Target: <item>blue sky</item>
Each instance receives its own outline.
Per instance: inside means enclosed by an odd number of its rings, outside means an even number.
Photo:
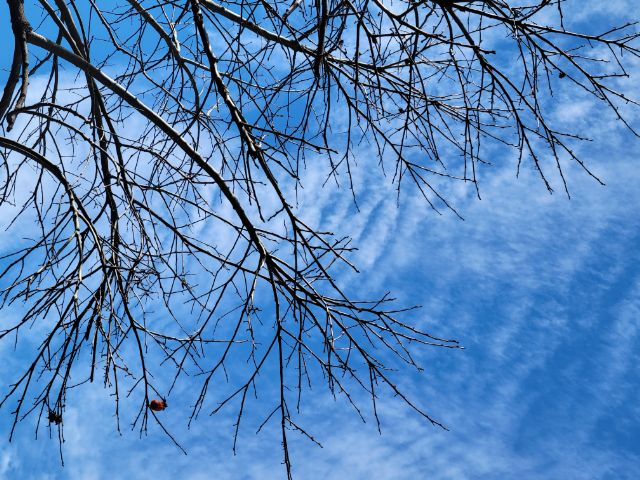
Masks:
[[[477,479],[632,479],[640,469],[640,246],[640,171],[637,167],[640,143],[591,101],[560,90],[556,118],[598,140],[580,147],[581,155],[607,185],[602,187],[577,169],[567,168],[572,200],[560,194],[549,195],[533,172],[525,168],[518,179],[507,152],[493,167],[482,171],[482,201],[477,201],[469,191],[451,187],[449,194],[466,221],[449,214],[435,215],[416,195],[406,194],[398,208],[389,180],[361,170],[355,178],[361,212],[355,218],[348,193],[338,197],[332,185],[321,188],[323,176],[312,168],[307,171],[299,209],[309,221],[352,235],[360,249],[353,257],[363,273],[342,278],[356,291],[372,294],[392,290],[402,302],[424,306],[411,314],[411,321],[439,335],[457,338],[466,350],[427,349],[418,354],[425,371],[422,375],[408,370],[398,377],[406,390],[451,430],[435,429],[389,397],[381,398],[382,436],[377,433],[372,417],[364,425],[342,399],[335,401],[318,388],[309,396],[301,419],[323,446],[322,450],[301,437],[291,435],[294,475],[306,479]],[[233,410],[214,417],[204,416],[188,431],[178,409],[188,391],[180,391],[165,414],[168,425],[189,453],[185,457],[153,424],[146,438],[128,430],[123,419],[123,435],[116,434],[112,400],[99,384],[84,387],[71,395],[65,415],[64,468],[60,466],[57,438],[34,437],[34,418],[23,421],[12,444],[7,442],[10,425],[9,410],[0,411],[0,479],[202,478],[237,479],[279,478],[283,473],[278,433],[275,423],[256,436],[250,422],[242,432],[238,455],[231,455]],[[6,341],[0,344],[0,378],[5,386],[20,357]],[[632,0],[607,2],[609,10],[621,11],[634,5]],[[632,93],[638,89],[630,81],[623,87]],[[640,128],[637,113],[631,113],[632,124]],[[640,78],[640,64],[631,75]]]

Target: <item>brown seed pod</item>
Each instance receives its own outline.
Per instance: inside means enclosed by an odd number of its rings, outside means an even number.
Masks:
[[[159,399],[155,399],[150,401],[148,406],[151,410],[156,411],[161,411],[167,408],[169,406],[168,405],[164,399],[158,400]]]

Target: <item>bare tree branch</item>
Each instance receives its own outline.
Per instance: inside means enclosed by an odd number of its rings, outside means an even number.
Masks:
[[[401,365],[420,369],[414,351],[421,346],[459,348],[457,341],[438,337],[411,325],[407,308],[393,306],[391,296],[361,301],[343,284],[343,270],[358,271],[351,262],[352,240],[308,223],[298,209],[297,197],[306,163],[325,164],[326,180],[347,181],[357,207],[354,177],[360,168],[390,176],[400,196],[405,189],[418,192],[432,209],[457,211],[442,187],[455,181],[469,184],[480,197],[479,178],[496,146],[516,152],[516,168],[531,164],[550,193],[554,189],[553,172],[569,195],[566,166],[573,163],[601,182],[575,151],[582,135],[565,131],[554,122],[554,93],[567,87],[597,100],[637,136],[626,112],[638,104],[617,87],[640,56],[638,25],[604,26],[602,32],[574,30],[564,1],[444,0],[311,0],[305,1],[123,0],[119,2],[7,0],[14,49],[0,102],[0,207],[12,209],[9,229],[36,228],[4,251],[0,268],[0,306],[20,308],[20,320],[0,325],[0,341],[15,340],[35,325],[41,334],[33,358],[3,394],[0,405],[12,404],[14,424],[34,411],[57,427],[61,441],[68,390],[99,378],[114,395],[119,429],[120,403],[127,400],[139,406],[132,425],[145,432],[151,419],[179,445],[162,421],[162,412],[172,404],[167,400],[179,381],[196,386],[189,423],[203,411],[213,413],[235,404],[235,450],[251,397],[266,377],[278,387],[261,398],[269,410],[258,429],[278,419],[287,476],[292,477],[289,432],[294,431],[319,444],[299,419],[304,394],[315,383],[324,382],[332,395],[343,395],[363,419],[362,393],[371,400],[371,413],[380,427],[378,401],[382,387],[433,425],[446,428],[400,388],[392,368]]]

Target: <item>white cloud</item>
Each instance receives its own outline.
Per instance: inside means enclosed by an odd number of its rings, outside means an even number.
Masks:
[[[453,428],[449,433],[428,426],[389,399],[381,402],[384,436],[378,436],[372,421],[363,426],[341,401],[333,403],[312,390],[308,409],[311,429],[326,448],[318,449],[293,434],[294,468],[299,478],[454,479],[477,478],[622,478],[640,467],[640,460],[632,453],[594,443],[599,431],[614,428],[600,423],[615,405],[638,418],[639,410],[628,405],[638,381],[637,347],[639,309],[638,272],[626,270],[629,258],[637,260],[639,177],[634,150],[621,148],[629,139],[615,130],[610,137],[612,149],[597,150],[590,161],[598,166],[608,186],[603,189],[574,168],[568,168],[574,199],[547,195],[535,173],[525,169],[517,181],[512,167],[497,167],[484,177],[483,201],[470,200],[468,191],[452,192],[467,221],[435,216],[416,194],[403,197],[401,211],[395,208],[395,192],[386,178],[376,184],[376,171],[360,168],[354,178],[359,191],[360,213],[355,215],[351,199],[330,186],[321,189],[324,171],[312,165],[305,178],[300,209],[305,219],[333,230],[353,234],[361,250],[353,256],[364,269],[363,275],[347,277],[361,293],[381,292],[397,284],[402,301],[421,303],[426,307],[411,317],[442,335],[459,337],[468,350],[460,353],[431,349],[420,356],[427,370],[427,376],[400,375],[400,379],[434,416]],[[237,458],[230,455],[231,413],[212,418],[204,417],[188,432],[182,423],[189,405],[180,392],[164,418],[191,453],[185,458],[152,424],[150,436],[140,439],[126,426],[136,402],[123,407],[123,438],[114,434],[113,401],[99,386],[73,392],[66,416],[65,470],[58,467],[56,439],[34,441],[27,423],[14,448],[0,450],[0,478],[46,478],[28,470],[33,465],[49,465],[52,478],[211,478],[272,478],[282,476],[277,428],[257,436],[246,426]],[[620,280],[636,279],[610,306],[607,292]],[[572,115],[558,111],[559,118],[567,121],[591,110],[589,103],[577,102]],[[589,127],[601,138],[612,128],[609,122]],[[12,357],[0,370],[3,379],[16,360]],[[575,358],[563,358],[563,351],[575,349]]]

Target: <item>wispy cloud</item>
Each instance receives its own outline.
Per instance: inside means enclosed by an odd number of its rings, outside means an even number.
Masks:
[[[471,191],[451,188],[452,199],[465,217],[464,223],[451,215],[437,216],[410,189],[397,209],[394,186],[373,169],[361,168],[353,175],[361,211],[357,212],[349,196],[324,183],[326,170],[310,163],[300,196],[300,210],[307,221],[338,232],[351,234],[360,248],[353,257],[364,273],[348,277],[349,288],[368,297],[392,289],[403,303],[424,305],[410,320],[441,335],[460,338],[466,351],[425,350],[418,354],[426,374],[400,372],[395,377],[427,411],[452,429],[448,432],[431,427],[387,395],[379,400],[384,432],[379,437],[372,418],[363,425],[341,398],[335,402],[318,387],[309,393],[302,421],[324,446],[323,450],[292,434],[294,471],[299,478],[451,479],[558,478],[584,479],[631,478],[640,468],[640,411],[636,399],[640,381],[638,339],[640,332],[640,199],[637,143],[610,120],[594,122],[594,105],[582,100],[556,112],[557,119],[607,142],[580,148],[608,186],[602,188],[575,167],[566,167],[573,199],[548,194],[533,171],[525,168],[517,180],[512,166],[497,166],[483,172],[482,201],[475,200]],[[203,417],[188,432],[183,423],[193,397],[180,389],[163,419],[190,453],[184,457],[154,424],[143,439],[124,422],[122,437],[114,432],[113,401],[99,385],[72,390],[65,418],[64,470],[59,465],[56,439],[33,438],[33,422],[22,425],[13,444],[0,448],[0,478],[138,479],[151,478],[280,478],[282,471],[278,431],[270,426],[256,437],[251,417],[242,430],[238,456],[231,456],[231,435],[235,419],[233,409],[213,418]],[[3,343],[0,377],[5,383],[21,358]],[[132,418],[138,405],[124,403],[123,420]],[[608,2],[614,9],[629,8],[630,2]],[[9,431],[8,416],[3,412],[1,434]]]

